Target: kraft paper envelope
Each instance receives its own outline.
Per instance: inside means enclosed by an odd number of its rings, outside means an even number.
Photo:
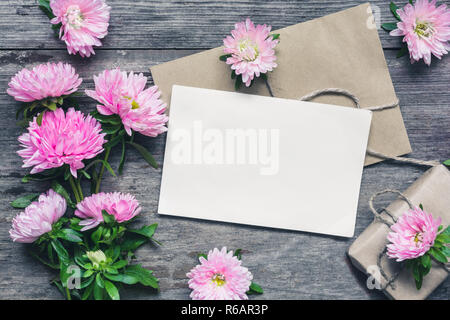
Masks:
[[[275,97],[296,99],[316,90],[326,88],[344,88],[359,97],[362,107],[390,104],[396,101],[396,96],[385,60],[383,50],[373,20],[370,6],[368,3],[320,18],[275,31],[280,34],[280,42],[276,49],[278,67],[268,74]],[[155,84],[160,87],[165,101],[170,102],[171,91],[174,84],[229,91],[234,91],[234,80],[230,79],[231,68],[218,58],[224,54],[222,48],[217,48],[152,67],[151,70]],[[399,107],[392,109],[374,112],[369,142],[369,147],[373,150],[390,155],[401,155],[412,152]],[[352,106],[352,102],[341,96],[323,96],[313,101],[344,106]],[[239,91],[261,95],[269,95],[262,79],[258,79],[250,89],[243,88]],[[367,156],[365,163],[367,165],[381,161],[380,159]],[[230,30],[235,27],[230,24]]]
[[[171,116],[167,138],[160,194],[158,213],[179,216],[310,232],[349,237],[353,237],[364,160],[372,115],[372,111],[314,103],[246,94],[179,86],[173,86]]]

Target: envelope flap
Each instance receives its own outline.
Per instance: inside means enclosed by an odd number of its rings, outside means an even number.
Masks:
[[[376,28],[374,24],[370,5],[366,3],[334,14],[284,28],[276,32],[280,33],[280,42],[276,49],[278,67],[269,74],[269,82],[276,97],[296,99],[315,90],[327,88],[344,88],[359,97],[362,107],[387,104],[394,102],[396,97]],[[230,77],[230,67],[218,59],[223,53],[222,47],[210,50],[152,67],[151,69],[155,83],[162,91],[164,100],[169,101],[173,84],[228,91],[234,91],[234,82]],[[368,147],[382,153],[396,156],[412,152],[399,107],[374,113]],[[352,101],[340,96],[333,95],[316,98],[315,102],[347,106],[352,106]],[[268,91],[262,80],[258,79],[251,88],[243,88],[241,92],[268,96]],[[366,156],[366,165],[381,161],[381,159]]]

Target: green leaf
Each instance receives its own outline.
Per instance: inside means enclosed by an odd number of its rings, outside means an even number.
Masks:
[[[427,269],[431,267],[431,258],[428,254],[424,254],[421,258],[421,260],[420,258],[423,267]]]
[[[117,124],[113,125],[106,124],[102,124],[102,132],[108,134],[114,134],[118,132],[120,130],[121,126],[122,125]]]
[[[119,131],[118,135],[117,135],[106,143],[104,144],[104,148],[112,148],[115,146],[124,139],[123,137],[125,133],[125,130],[123,129]]]
[[[59,269],[59,265],[51,262],[49,262],[40,257],[39,254],[38,254],[32,250],[27,250],[30,255],[39,261],[43,264],[53,269]]]
[[[111,247],[106,250],[105,253],[106,256],[111,259],[112,263],[113,262],[120,256],[121,248],[121,246],[117,245],[112,247]]]
[[[120,300],[120,298],[118,290],[115,285],[111,282],[107,280],[104,280],[104,284],[107,292],[111,299],[114,300]]]
[[[74,230],[66,228],[67,229],[62,229],[58,231],[56,235],[60,238],[70,242],[74,242],[76,243],[81,242],[83,241],[82,237],[84,236],[82,234]]]
[[[153,156],[149,153],[147,149],[141,145],[138,144],[134,142],[126,142],[130,145],[134,147],[153,168],[157,169],[158,167],[158,165],[156,161]]]
[[[397,23],[383,23],[381,26],[384,30],[389,32],[390,31],[397,29]]]
[[[280,38],[280,34],[273,34],[271,35],[273,40],[276,40]]]
[[[102,214],[104,222],[105,223],[107,224],[111,224],[115,222],[116,221],[114,215],[110,215],[106,210],[102,210]]]
[[[82,220],[76,217],[74,217],[70,219],[70,228],[73,228],[71,229],[78,231],[82,231],[80,230],[84,227],[82,226],[81,225],[80,227],[79,222]]]
[[[111,274],[105,273],[104,276],[108,279],[112,281],[119,282],[130,285],[134,285],[134,284],[138,283],[138,279],[133,276],[129,275],[121,274]]]
[[[43,118],[43,116],[45,112],[45,110],[40,113],[39,114],[36,119],[36,124],[37,122],[38,126],[41,126]]]
[[[235,82],[235,89],[237,92],[240,88],[242,84],[242,75],[237,75]]]
[[[126,260],[120,260],[118,261],[111,266],[115,268],[117,269],[120,269],[128,265],[128,261]]]
[[[13,208],[17,208],[22,209],[27,207],[28,206],[39,197],[39,194],[35,194],[32,194],[20,197],[10,203]]]
[[[393,2],[391,2],[390,5],[390,9],[392,13],[397,20],[401,21],[401,19],[397,12],[396,12],[398,8],[398,6]]]
[[[418,278],[420,279],[415,279],[415,282],[417,290],[420,290],[422,286],[423,281],[423,277]]]
[[[95,300],[103,300],[104,290],[103,288],[98,285],[97,281],[94,282],[94,287],[93,292],[94,290],[94,296]]]
[[[85,170],[81,169],[79,170],[83,175],[83,177],[84,175],[86,179],[90,180],[91,178],[91,177]]]
[[[129,276],[134,277],[138,280],[138,282],[145,286],[149,286],[156,289],[159,289],[158,280],[157,278],[153,276],[152,271],[148,270],[144,268],[140,265],[134,265],[127,267],[124,272],[124,274]]]
[[[83,289],[91,285],[91,284],[94,280],[94,279],[93,275],[92,277],[85,277],[88,278],[84,281],[82,281],[80,285],[80,289]]]
[[[88,164],[84,169],[86,171],[96,164],[98,163],[102,163],[109,172],[115,177],[116,177],[116,175],[110,164],[108,162],[101,159],[96,159]]]
[[[405,45],[404,44],[398,52],[396,56],[398,58],[402,57],[403,56],[408,53],[408,47]]]
[[[121,249],[124,251],[133,252],[142,245],[148,242],[148,238],[139,235],[131,236],[131,235],[126,237],[126,238],[121,245]]]
[[[44,101],[43,105],[49,109],[49,110],[54,111],[57,109],[57,104],[54,102],[45,103]]]
[[[95,278],[90,276],[94,273],[94,270],[90,269],[88,270],[86,270],[83,275],[84,278],[89,278],[87,277],[93,278]]]
[[[107,161],[101,160],[102,164],[103,163],[105,167],[110,173],[112,175],[115,177],[117,177],[117,176],[114,171],[110,165]]]
[[[97,273],[95,277],[96,283],[99,287],[104,288],[104,281],[101,275],[101,273]]]
[[[56,181],[53,181],[51,187],[55,192],[61,195],[72,208],[75,208],[76,205],[75,204],[72,200],[69,193],[61,184]]]
[[[53,13],[48,0],[39,0],[39,8],[46,14],[49,19],[53,19],[55,16]]]
[[[117,269],[111,266],[112,267],[107,267],[106,270],[108,273],[114,275],[119,273]]]
[[[450,166],[450,159],[449,159],[445,161],[442,163],[447,166]]]
[[[421,273],[420,264],[415,261],[413,262],[415,262],[412,269],[414,279],[416,284],[416,287],[419,291],[421,287],[423,280],[423,274]]]
[[[444,232],[440,233],[444,235],[450,236],[450,226],[446,226],[448,227],[444,230]]]
[[[236,256],[238,260],[241,260],[242,256],[242,249],[238,248],[240,249],[236,249],[234,253],[234,256]]]
[[[67,283],[70,276],[71,277],[73,274],[74,269],[73,271],[72,269],[72,273],[71,273],[68,272],[69,266],[69,264],[60,263],[60,279],[61,283],[64,288],[67,287]]]
[[[121,156],[118,169],[119,175],[121,175],[123,171],[125,161],[126,153],[126,148],[125,139],[123,136],[121,141],[122,147]]]
[[[232,70],[231,75],[231,79],[235,79],[236,77],[236,75],[235,70]]]
[[[68,265],[70,260],[69,257],[69,255],[67,251],[64,247],[59,240],[55,239],[54,238],[51,242],[51,244],[53,248],[57,254],[59,259],[62,264]]]
[[[430,254],[438,261],[445,264],[447,263],[447,259],[446,255],[441,252],[441,251],[434,248],[431,248],[429,251]]]
[[[82,300],[88,300],[91,295],[95,285],[95,282],[92,282],[84,291],[82,296]]]
[[[263,294],[263,289],[257,284],[253,282],[252,281],[248,292],[246,293],[249,294]]]
[[[99,241],[104,230],[104,227],[100,225],[91,235],[91,238],[95,245]]]
[[[158,224],[156,223],[154,224],[141,227],[143,228],[137,229],[128,229],[128,231],[134,233],[144,236],[148,238],[151,238],[154,234],[157,228]]]
[[[219,60],[226,62],[227,59],[233,55],[230,54],[224,54],[226,55],[221,55],[219,58]]]
[[[450,257],[450,248],[445,246],[441,249],[441,251],[445,256]]]
[[[91,115],[92,116],[100,122],[103,123],[105,123],[113,125],[121,125],[122,122],[120,117],[117,115],[109,115],[111,116],[101,115],[98,111],[94,111],[90,113]]]
[[[197,256],[198,258],[202,257],[207,260],[207,254],[201,253],[200,252]]]

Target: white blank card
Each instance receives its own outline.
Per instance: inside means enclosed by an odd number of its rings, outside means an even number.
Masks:
[[[353,237],[362,174],[372,115],[370,111],[353,108],[197,88],[173,86],[169,123],[161,186],[158,213],[169,215],[318,233],[349,237]]]

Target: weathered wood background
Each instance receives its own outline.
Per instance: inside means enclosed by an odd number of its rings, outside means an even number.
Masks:
[[[55,38],[47,18],[37,7],[37,0],[6,0],[0,2],[0,128],[1,153],[0,170],[1,177],[0,226],[0,299],[58,299],[62,296],[49,282],[54,274],[27,255],[24,246],[10,242],[8,232],[11,220],[19,212],[10,207],[9,202],[26,193],[44,191],[49,187],[44,183],[21,183],[21,177],[28,171],[21,168],[21,160],[16,154],[18,147],[17,138],[22,131],[15,125],[14,116],[19,104],[6,94],[7,83],[19,69],[50,61],[64,61],[72,63],[84,79],[82,88],[93,88],[92,76],[107,68],[119,66],[124,70],[142,72],[151,78],[148,67],[220,45],[223,37],[233,28],[233,24],[249,16],[257,23],[269,23],[276,29],[345,9],[363,2],[338,0],[306,1],[279,0],[267,1],[237,0],[232,1],[200,0],[195,1],[151,0],[143,1],[107,0],[112,9],[109,33],[101,49],[96,49],[96,55],[89,59],[68,55],[62,42]],[[138,251],[139,262],[152,269],[161,280],[161,290],[159,294],[145,288],[128,288],[122,292],[122,298],[141,299],[188,299],[189,291],[185,274],[196,264],[195,253],[215,247],[244,248],[244,263],[254,273],[255,281],[261,284],[266,293],[257,299],[375,299],[384,298],[383,294],[366,289],[366,277],[353,267],[346,256],[346,250],[353,240],[326,236],[221,223],[156,216],[161,170],[150,169],[135,151],[130,149],[123,176],[116,178],[107,175],[103,185],[103,191],[117,190],[134,193],[144,208],[143,222],[159,222],[156,238],[165,244],[161,247],[148,245]],[[383,30],[379,30],[387,61],[399,99],[405,123],[416,158],[444,160],[450,158],[450,58],[446,57],[441,61],[434,59],[430,68],[422,63],[411,65],[406,57],[396,59],[396,52],[400,46],[400,40],[389,36]],[[405,189],[426,170],[420,167],[400,165],[389,161],[365,168],[363,177],[355,236],[359,235],[372,220],[367,203],[370,194],[385,188]],[[154,139],[139,139],[155,156],[158,162],[162,164],[165,136]],[[372,1],[374,12],[379,14],[381,22],[393,22],[388,1]],[[450,283],[448,279],[431,295],[430,299],[449,299]],[[96,106],[91,99],[82,98],[82,110],[91,111]],[[378,205],[386,205],[391,199],[386,199]]]

